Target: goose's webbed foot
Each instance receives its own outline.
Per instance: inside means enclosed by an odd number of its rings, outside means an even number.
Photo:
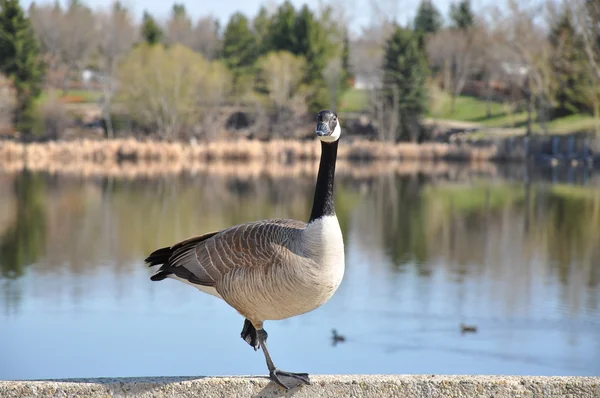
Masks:
[[[253,347],[255,351],[262,347],[269,371],[269,378],[278,385],[286,389],[294,388],[302,384],[310,384],[309,374],[305,373],[294,373],[281,370],[274,365],[269,353],[266,342],[268,335],[264,329],[257,330],[252,323],[246,318],[241,332],[241,336],[249,345]]]
[[[276,367],[273,362],[268,349],[266,341],[268,336],[267,332],[263,329],[259,329],[257,333],[259,344],[263,351],[269,372],[269,378],[278,385],[286,389],[294,388],[302,384],[310,384],[309,375],[306,373],[294,373],[281,370]]]
[[[270,371],[269,378],[274,382],[284,388],[289,389],[294,388],[302,384],[311,385],[308,373],[296,373],[288,372],[275,368]]]

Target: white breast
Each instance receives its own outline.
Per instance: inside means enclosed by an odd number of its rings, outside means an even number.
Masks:
[[[261,300],[245,310],[251,315],[260,320],[272,320],[283,319],[298,315],[314,310],[328,301],[338,288],[343,278],[345,265],[344,260],[344,248],[341,230],[337,218],[333,216],[327,216],[311,222],[307,226],[291,245],[290,255],[287,262],[280,267],[271,267],[272,276],[268,272],[264,285],[250,293],[246,291],[243,295],[242,305],[247,305],[249,296],[256,300]],[[262,271],[259,275],[266,275]]]
[[[344,247],[342,234],[337,217],[335,216],[326,216],[309,223],[303,232],[301,240],[302,249],[308,257],[314,261],[318,269],[316,275],[321,281],[332,285],[336,290],[339,285],[343,277],[345,267],[344,258]]]

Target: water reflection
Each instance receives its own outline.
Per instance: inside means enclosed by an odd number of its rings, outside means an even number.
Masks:
[[[492,294],[494,302],[512,311],[527,310],[528,306],[523,304],[543,297],[535,297],[538,283],[556,278],[561,289],[558,299],[573,313],[585,310],[597,311],[600,250],[597,238],[600,234],[600,189],[563,185],[505,183],[493,184],[483,181],[474,185],[440,184],[432,185],[413,179],[380,178],[375,185],[373,194],[361,204],[362,209],[358,211],[365,234],[378,237],[377,242],[368,242],[386,250],[395,269],[406,272],[406,267],[415,267],[420,276],[429,276],[434,271],[443,269],[452,280],[460,285],[469,283],[464,293],[474,293],[471,284],[477,279],[482,287],[487,279],[492,290],[482,289],[481,294]]]
[[[21,177],[12,181],[6,193],[9,198],[3,199],[15,198],[13,209],[6,209],[4,224],[1,229],[0,244],[0,255],[1,273],[4,278],[13,279],[24,275],[24,268],[38,259],[43,252],[46,238],[46,218],[44,204],[45,197],[44,192],[44,182],[41,176],[24,173]]]
[[[343,285],[331,303],[309,315],[270,326],[279,329],[280,351],[287,351],[289,360],[306,361],[309,371],[328,373],[459,373],[600,374],[594,353],[598,353],[600,248],[600,181],[586,174],[584,185],[550,183],[556,177],[519,170],[502,170],[488,178],[464,171],[441,174],[387,172],[359,177],[341,173],[336,188],[336,205],[347,247],[347,271]],[[2,306],[0,336],[0,351],[10,353],[20,366],[0,366],[0,378],[32,378],[112,375],[262,373],[260,358],[249,357],[231,365],[231,358],[201,365],[175,349],[170,358],[178,364],[153,361],[146,348],[156,337],[144,334],[143,329],[164,329],[176,324],[176,330],[214,332],[215,343],[232,345],[241,325],[236,314],[190,288],[175,283],[151,284],[141,261],[153,248],[197,234],[256,219],[282,217],[305,218],[310,211],[314,179],[308,173],[301,176],[227,176],[208,172],[148,179],[89,178],[26,173],[1,176],[0,201],[0,281]],[[84,329],[90,338],[129,352],[131,361],[127,366],[102,357],[105,353],[58,338],[65,328]],[[44,339],[53,339],[56,348],[75,358],[82,349],[90,356],[90,364],[67,362],[53,366],[47,365],[53,356]],[[308,338],[322,342],[304,351],[284,345],[284,337],[301,328]],[[130,340],[105,335],[107,322],[118,322],[124,333],[132,333]],[[30,358],[17,343],[25,335],[40,342]],[[459,324],[464,321],[478,325],[478,333],[461,337]],[[345,344],[331,346],[331,330],[336,327],[345,337]],[[181,315],[192,312],[195,318],[217,318],[210,327]],[[231,356],[249,355],[240,344]],[[34,332],[42,321],[47,328],[42,336]],[[316,366],[314,355],[322,356]]]

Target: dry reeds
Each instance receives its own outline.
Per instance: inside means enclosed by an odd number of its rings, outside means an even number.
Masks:
[[[318,141],[273,140],[266,142],[245,139],[204,143],[141,141],[132,139],[59,141],[26,144],[9,141],[0,142],[0,165],[5,169],[25,168],[36,170],[75,172],[79,174],[96,174],[100,169],[104,175],[140,174],[167,173],[178,173],[184,170],[191,171],[196,170],[237,168],[241,162],[246,169],[259,173],[264,167],[258,168],[254,165],[277,164],[272,170],[284,171],[289,167],[303,167],[312,174],[320,155],[320,145]],[[376,141],[356,140],[340,146],[338,155],[340,162],[373,161],[397,162],[406,161],[418,162],[448,160],[458,160],[472,162],[489,161],[500,157],[497,146],[483,147],[462,146],[440,143],[427,143],[423,144],[403,143],[396,144]]]
[[[495,159],[498,154],[496,146],[484,147],[464,146],[442,143],[424,143],[420,144],[414,143],[389,143],[377,141],[356,141],[350,145],[345,146],[340,152],[340,157],[355,160],[427,160],[431,161],[448,160],[475,161],[490,161]]]

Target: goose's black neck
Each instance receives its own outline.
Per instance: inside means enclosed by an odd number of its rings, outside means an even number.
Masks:
[[[334,178],[338,144],[338,140],[330,143],[321,141],[321,156],[315,191],[313,206],[309,222],[325,216],[335,215],[333,196]]]

